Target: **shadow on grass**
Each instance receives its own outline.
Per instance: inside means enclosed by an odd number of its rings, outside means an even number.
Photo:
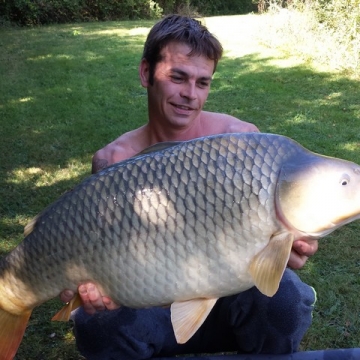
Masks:
[[[147,118],[146,92],[139,84],[137,71],[146,31],[152,24],[141,21],[121,26],[117,23],[51,27],[40,29],[15,30],[7,34],[11,40],[0,39],[0,70],[4,72],[0,102],[0,125],[3,136],[0,145],[0,232],[3,246],[0,250],[0,255],[4,254],[21,240],[22,227],[18,222],[24,218],[31,218],[66,191],[89,175],[91,157],[94,152],[121,134],[143,124]],[[261,131],[287,135],[313,151],[343,158],[360,163],[360,130],[358,125],[360,116],[360,90],[357,82],[338,75],[315,72],[305,65],[281,66],[272,58],[263,58],[259,53],[233,59],[225,57],[220,63],[214,79],[210,96],[206,106],[207,110],[228,113],[257,125]],[[333,266],[332,254],[339,250],[336,244],[322,250],[325,256],[321,257],[318,265],[310,262],[310,267],[303,271],[303,277],[313,282],[319,277],[327,280],[321,269]],[[54,180],[54,175],[60,168],[70,172],[70,176]],[[356,257],[359,251],[352,239],[349,256]],[[339,337],[338,329],[347,322],[342,317],[333,334],[334,339]],[[354,346],[344,334],[344,341],[335,345],[342,346]],[[33,173],[20,177],[18,173],[34,167]],[[331,239],[339,243],[341,238],[334,235]],[[71,172],[72,166],[80,169]],[[333,305],[324,305],[328,310]],[[41,186],[36,185],[41,180]]]

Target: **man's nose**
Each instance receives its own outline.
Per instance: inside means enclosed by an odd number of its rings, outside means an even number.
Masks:
[[[180,95],[189,99],[192,100],[196,99],[196,84],[192,82],[187,82],[182,88]]]

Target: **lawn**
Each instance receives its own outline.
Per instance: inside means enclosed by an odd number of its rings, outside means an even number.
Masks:
[[[90,174],[92,154],[119,135],[146,123],[146,91],[140,86],[137,71],[146,34],[154,22],[150,21],[116,22],[75,24],[27,29],[15,28],[0,29],[0,219],[0,255],[6,254],[22,240],[23,227],[46,206]],[[227,113],[256,124],[262,131],[288,135],[313,151],[360,163],[360,87],[357,79],[313,63],[303,62],[301,58],[267,46],[260,41],[262,32],[266,31],[262,18],[254,15],[206,18],[206,23],[224,44],[225,54],[214,77],[211,94],[206,105],[207,110]],[[318,297],[311,328],[306,335],[301,346],[302,350],[360,347],[360,324],[358,298],[360,291],[360,245],[358,238],[360,223],[355,222],[340,229],[320,241],[319,251],[299,273],[302,279],[316,288]],[[83,359],[76,351],[70,324],[53,324],[49,320],[62,304],[56,299],[37,308],[34,312],[17,356],[17,360],[58,360]]]

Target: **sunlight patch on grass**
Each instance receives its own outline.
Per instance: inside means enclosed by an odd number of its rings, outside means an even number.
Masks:
[[[348,151],[357,151],[357,153],[360,149],[360,142],[349,142],[339,145],[339,147],[340,149]]]
[[[2,240],[0,243],[0,254],[3,254],[8,252],[12,250],[16,245],[12,241]]]
[[[276,66],[278,68],[284,68],[284,69],[288,68],[292,68],[296,66],[303,65],[303,61],[301,58],[294,56],[285,56],[283,57],[278,57],[275,59],[269,59],[268,64],[272,66]]]
[[[341,92],[332,92],[334,93],[330,93],[328,96],[328,99],[339,98],[343,95],[342,94]]]
[[[93,61],[100,60],[104,59],[104,56],[103,55],[99,55],[93,52],[89,51],[87,51],[84,55],[85,60],[88,61]]]
[[[80,176],[83,174],[88,172],[88,165],[76,162],[71,162],[64,168],[52,169],[45,170],[38,167],[32,167],[28,168],[24,167],[17,168],[11,171],[10,175],[7,181],[9,184],[13,184],[30,183],[34,186],[39,188],[45,186],[47,187],[55,184],[60,181],[66,181]]]
[[[2,235],[0,243],[0,255],[5,254],[10,251],[22,241],[24,237],[23,232],[24,227],[31,221],[31,217],[23,215],[16,214],[15,216],[5,216],[0,219],[0,230]],[[11,231],[8,229],[16,229],[16,231],[12,230]]]
[[[34,97],[23,97],[25,98],[14,99],[10,100],[9,103],[15,105],[19,103],[25,103],[34,101]]]
[[[306,114],[297,114],[292,118],[284,121],[288,124],[292,126],[294,125],[305,124],[316,124],[316,120],[313,119],[308,117]]]
[[[31,97],[25,97],[27,98],[23,98],[19,99],[19,102],[28,102],[33,100],[33,98]]]
[[[118,29],[111,29],[103,30],[89,31],[85,33],[81,33],[81,35],[89,36],[90,35],[110,35],[125,36],[129,34],[129,30],[128,29],[120,28]]]
[[[68,331],[63,337],[63,338],[65,342],[73,344],[75,341],[75,337],[73,333],[73,331]]]
[[[142,35],[147,36],[150,30],[150,28],[144,27],[139,27],[137,28],[131,29],[128,31],[129,35],[134,36]]]
[[[42,55],[34,57],[27,58],[28,61],[33,61],[46,60],[53,57],[53,55],[52,54],[48,54],[46,55]]]
[[[64,54],[63,54],[56,55],[56,58],[61,59],[65,59],[69,60],[74,59],[74,56],[72,56]]]
[[[23,214],[17,214],[13,217],[9,216],[5,216],[0,219],[0,228],[4,228],[7,226],[11,226],[15,224],[15,223],[24,226],[30,221],[30,217],[22,215]],[[0,243],[1,244],[3,243],[3,239]]]
[[[64,54],[59,54],[55,55],[51,54],[47,54],[47,55],[32,57],[27,58],[27,61],[35,62],[47,60],[51,59],[54,60],[64,60],[62,59],[68,60],[72,60],[76,59],[76,57],[72,55]]]
[[[129,29],[120,28],[114,29],[100,30],[92,31],[88,31],[85,33],[78,31],[77,35],[91,36],[96,35],[109,35],[113,36],[114,35],[122,37],[127,36],[138,36],[140,35],[147,36],[148,32],[149,32],[150,28],[146,27],[135,27],[137,28]]]

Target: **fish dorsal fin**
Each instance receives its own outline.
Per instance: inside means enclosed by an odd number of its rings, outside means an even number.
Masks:
[[[52,321],[68,321],[70,318],[71,312],[82,305],[81,297],[77,292],[76,295],[64,306],[53,316]]]
[[[204,298],[200,298],[181,302],[176,302],[171,305],[171,320],[176,340],[180,344],[186,343],[195,333],[200,327],[203,323],[209,314],[216,302],[217,298],[208,299]]]
[[[255,256],[250,263],[249,270],[256,287],[264,294],[271,297],[276,293],[279,287],[279,284],[288,262],[290,255],[294,238],[293,234],[285,233],[275,235],[271,238],[267,246],[257,254]]]
[[[25,237],[29,235],[34,229],[38,219],[39,219],[40,215],[39,213],[38,215],[31,220],[24,228],[24,235]]]
[[[170,141],[168,142],[163,142],[157,143],[147,148],[146,148],[142,151],[134,156],[135,157],[146,154],[148,154],[163,150],[173,147],[184,142],[180,141]]]
[[[9,360],[14,358],[22,339],[32,311],[26,311],[20,315],[15,315],[8,312],[0,308],[0,325],[1,323],[0,332],[0,359]]]

